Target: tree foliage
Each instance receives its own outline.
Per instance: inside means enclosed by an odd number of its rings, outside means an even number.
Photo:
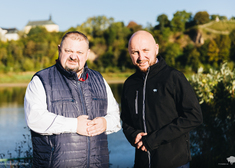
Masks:
[[[122,22],[115,22],[113,18],[108,18],[102,15],[88,18],[85,22],[75,27],[70,28],[64,32],[49,32],[43,27],[35,27],[30,30],[28,34],[21,34],[20,40],[14,41],[0,42],[0,72],[19,71],[36,71],[47,67],[53,65],[58,57],[57,47],[63,35],[69,31],[80,31],[87,35],[90,42],[90,48],[97,58],[93,61],[89,61],[89,65],[93,68],[102,72],[112,71],[128,71],[133,69],[133,65],[129,56],[127,47],[129,39],[133,33],[139,30],[147,30],[152,34],[159,46],[159,54],[163,56],[168,64],[183,71],[190,70],[188,71],[196,72],[199,67],[204,67],[208,72],[211,67],[218,68],[223,61],[235,61],[235,31],[231,31],[230,35],[215,35],[205,41],[202,45],[194,42],[199,32],[197,27],[195,27],[195,20],[198,23],[205,23],[208,19],[208,15],[205,11],[196,13],[193,19],[192,14],[184,11],[177,11],[171,20],[169,20],[167,15],[162,14],[157,17],[158,25],[154,26],[149,26],[145,28],[133,21],[126,25]],[[212,15],[211,18],[220,17],[219,15]],[[191,38],[191,42],[187,37]]]
[[[192,13],[191,15],[191,13],[187,13],[184,9],[183,11],[177,11],[174,15],[173,19],[171,21],[172,30],[175,31],[183,31],[185,30],[185,26],[186,22],[189,22],[191,18]]]
[[[163,14],[161,16],[160,14],[157,18],[158,23],[159,21],[160,30],[163,31],[164,31],[164,30],[165,27],[169,27],[170,25],[170,21],[168,19],[167,15]]]
[[[205,11],[199,11],[201,12],[197,12],[194,17],[194,20],[197,25],[208,23],[210,19],[209,16],[209,14]]]
[[[234,130],[235,132],[235,71],[230,69],[227,63],[223,63],[219,72],[211,69],[209,74],[202,74],[203,70],[199,71],[199,73],[191,77],[190,82],[197,94],[200,102],[203,113],[203,124],[191,133],[191,139],[193,158],[191,165],[193,168],[204,167],[219,167],[218,163],[227,163],[226,157],[227,158],[234,155],[235,148],[234,144],[235,138]]]

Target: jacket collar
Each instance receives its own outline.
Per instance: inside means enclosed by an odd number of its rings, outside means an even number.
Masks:
[[[157,56],[158,62],[153,65],[149,67],[149,72],[148,77],[151,77],[155,75],[159,72],[167,65],[165,61],[162,57],[162,56],[159,55]],[[146,74],[140,71],[139,68],[136,68],[136,74],[142,78],[145,77]]]

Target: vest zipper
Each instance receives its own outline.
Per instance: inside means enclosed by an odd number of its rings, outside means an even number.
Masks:
[[[86,111],[84,99],[82,90],[81,83],[79,80],[77,83],[79,92],[80,94],[80,98],[82,106],[83,113],[84,115],[88,115]],[[91,167],[89,166],[90,164],[90,138],[91,137],[87,136],[87,142],[88,140],[87,148],[88,146],[87,151],[87,168]]]
[[[149,67],[144,80],[143,93],[143,105],[142,109],[143,113],[143,118],[144,132],[147,133],[146,119],[145,116],[146,116],[145,111],[145,101],[146,87],[147,78],[150,70],[150,69]],[[151,168],[151,156],[149,151],[147,151],[148,155],[149,163],[149,168]]]
[[[51,142],[50,140],[51,151],[49,160],[49,164],[48,167],[50,168],[51,166],[52,158],[54,151],[54,147]],[[49,139],[47,135],[46,138],[47,136],[47,141]]]

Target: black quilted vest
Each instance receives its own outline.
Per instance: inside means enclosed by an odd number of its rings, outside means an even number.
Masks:
[[[89,119],[93,119],[96,117],[105,116],[107,113],[107,96],[105,84],[100,73],[90,69],[86,65],[82,75],[83,81],[79,81],[76,73],[72,72],[68,72],[63,69],[60,63],[57,62],[54,66],[45,69],[35,74],[40,78],[45,89],[47,100],[47,107],[50,112],[67,117],[76,118],[79,116],[84,114],[89,116]],[[107,136],[104,132],[98,136],[90,137],[82,136],[75,133],[64,133],[56,135],[41,135],[31,131],[33,147],[33,163],[34,167],[50,167],[52,168],[59,167],[63,168],[68,167],[85,167],[89,168],[98,167],[109,167],[109,158]]]

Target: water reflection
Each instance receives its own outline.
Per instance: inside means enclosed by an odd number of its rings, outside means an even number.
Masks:
[[[23,107],[25,91],[26,91],[26,87],[0,87],[0,107]],[[110,84],[111,89],[118,103],[120,103],[121,99],[122,86],[124,85],[120,84]]]
[[[23,101],[25,100],[23,100],[25,93],[26,87],[2,87],[4,88],[0,88],[0,107],[19,107],[23,106]]]

